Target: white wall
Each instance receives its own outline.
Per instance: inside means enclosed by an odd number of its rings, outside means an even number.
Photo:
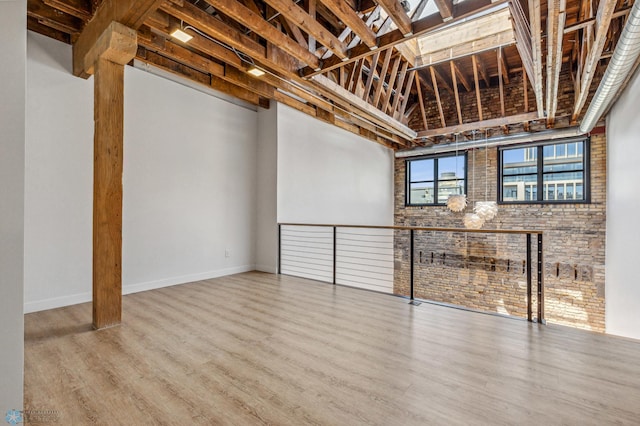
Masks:
[[[637,185],[640,180],[640,170],[637,165],[640,154],[639,136],[640,132],[640,109],[638,102],[640,95],[640,73],[636,72],[634,77],[607,117],[607,207],[606,250],[606,291],[605,298],[606,332],[619,335],[640,339],[640,270],[635,266],[638,260],[640,236],[640,225],[637,220],[640,209],[640,194],[637,189]]]
[[[127,293],[253,269],[255,261],[257,112],[227,102],[143,71],[127,67],[125,74],[125,116],[123,228],[123,292]],[[25,310],[35,311],[91,300],[93,104],[93,79],[86,81],[70,75],[71,47],[51,39],[29,32],[28,47],[27,155],[25,231]]]
[[[21,410],[23,401],[23,353],[24,331],[23,327],[24,233],[25,124],[26,8],[26,0],[9,1],[1,0],[0,5],[0,181],[0,325],[0,379],[0,414],[4,417],[7,410],[14,409]]]
[[[392,225],[394,200],[393,193],[394,172],[393,167],[393,152],[389,149],[324,122],[312,118],[284,105],[278,105],[278,222],[380,225]]]
[[[123,283],[125,287],[138,289],[154,288],[160,285],[181,283],[255,269],[255,249],[257,112],[237,106],[140,70],[127,67],[125,82],[125,131],[123,239]]]
[[[278,245],[277,224],[277,113],[277,103],[272,101],[270,109],[258,109],[258,125],[257,170],[257,208],[256,245],[256,269],[260,271],[277,273],[277,249]]]
[[[84,80],[71,75],[71,48],[67,45],[29,31],[27,38],[28,59],[26,171],[25,218],[25,308],[28,312],[90,300],[92,272],[92,210],[93,178],[93,79]]]

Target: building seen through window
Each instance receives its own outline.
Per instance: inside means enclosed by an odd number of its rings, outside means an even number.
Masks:
[[[587,140],[505,149],[501,150],[502,202],[529,202],[586,201],[585,178],[587,159],[585,155]]]
[[[406,164],[407,174],[407,205],[436,205],[445,204],[450,195],[465,193],[466,181],[466,154],[449,155],[408,160]]]

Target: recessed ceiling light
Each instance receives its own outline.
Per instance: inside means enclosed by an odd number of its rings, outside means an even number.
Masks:
[[[192,39],[194,37],[180,29],[175,29],[171,34],[171,36],[185,43],[186,43]]]
[[[250,74],[256,77],[260,77],[264,75],[265,73],[264,71],[254,66],[252,66],[246,71]]]

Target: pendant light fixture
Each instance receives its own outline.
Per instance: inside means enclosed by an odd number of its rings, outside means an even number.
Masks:
[[[466,228],[471,229],[480,229],[484,224],[484,219],[476,213],[467,213],[464,217],[463,222]],[[475,149],[471,149],[472,159],[472,169],[471,173],[472,179],[472,194],[476,193],[475,192]],[[475,129],[473,133],[475,141]]]
[[[447,203],[447,208],[454,212],[461,212],[466,208],[467,204],[467,199],[466,194],[452,194],[448,196]],[[455,153],[455,167],[456,185],[456,189],[458,186],[458,177],[457,173],[458,169],[458,138],[459,134],[456,132],[456,140],[455,144],[456,148]]]
[[[476,202],[474,212],[485,221],[489,221],[493,219],[497,216],[498,211],[498,207],[496,201],[488,201],[488,131],[485,131],[485,201],[480,201]]]

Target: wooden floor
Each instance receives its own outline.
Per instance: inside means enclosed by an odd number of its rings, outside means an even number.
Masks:
[[[25,358],[25,410],[57,412],[56,424],[72,425],[225,424],[355,425],[360,424],[399,425],[555,425],[640,424],[640,342],[555,326],[546,326],[426,304],[411,306],[403,299],[285,276],[257,273],[248,273],[124,296],[122,326],[92,332],[90,303],[26,315]]]

